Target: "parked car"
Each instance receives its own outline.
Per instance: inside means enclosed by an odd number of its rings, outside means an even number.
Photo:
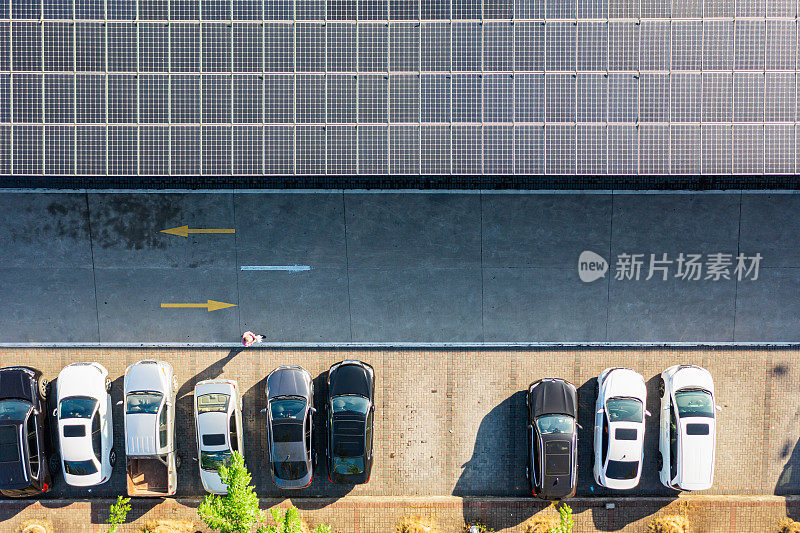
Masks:
[[[56,384],[57,407],[52,411],[58,426],[58,440],[62,471],[67,484],[75,486],[91,486],[104,483],[109,480],[116,460],[116,453],[113,447],[113,426],[112,422],[111,383],[106,368],[95,362],[90,363],[73,363],[63,368],[59,374]]]
[[[716,411],[720,409],[715,402],[713,378],[705,368],[694,365],[675,365],[662,372],[659,386],[661,399],[659,448],[661,467],[659,474],[660,480],[665,486],[678,490],[707,490],[713,485],[716,438]]]
[[[52,484],[50,468],[48,461],[49,444],[46,429],[46,399],[48,382],[39,370],[25,366],[13,366],[0,369],[0,493],[8,497],[28,497],[49,491]]]
[[[532,493],[537,497],[548,500],[558,500],[574,496],[576,491],[577,455],[577,391],[573,384],[565,380],[557,378],[544,378],[533,383],[529,386],[526,396],[528,423],[528,461],[527,473]]]
[[[268,374],[266,387],[267,407],[260,412],[267,414],[268,443],[272,480],[279,487],[285,489],[299,489],[309,486],[313,478],[312,433],[314,408],[313,403],[313,383],[310,374],[304,369],[298,366],[282,366]]]
[[[218,472],[219,467],[228,463],[234,450],[244,454],[242,416],[241,412],[242,402],[237,381],[225,379],[214,379],[197,382],[194,391],[194,407],[198,452],[200,478],[205,490],[211,493],[227,494],[227,487],[221,480]]]
[[[645,416],[650,414],[646,410],[646,385],[642,375],[628,368],[607,368],[598,376],[598,392],[595,410],[594,437],[594,476],[596,484],[609,488],[622,490],[631,489],[637,486],[641,476],[644,448]]]
[[[124,421],[126,460],[127,492],[129,496],[163,496],[174,495],[177,489],[177,469],[181,462],[176,450],[175,433],[175,394],[178,384],[171,365],[167,362],[152,360],[143,360],[132,364],[126,369],[124,379],[124,400],[125,408]]]
[[[373,459],[374,388],[375,384],[374,371],[370,365],[356,360],[346,360],[331,366],[327,379],[328,389],[327,416],[328,442],[326,452],[328,467],[328,475],[331,482],[352,484],[367,483],[370,477]]]

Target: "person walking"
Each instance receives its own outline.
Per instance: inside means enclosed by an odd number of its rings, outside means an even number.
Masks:
[[[245,347],[249,347],[255,343],[261,343],[265,337],[262,335],[257,335],[250,331],[245,331],[242,336],[242,343]]]

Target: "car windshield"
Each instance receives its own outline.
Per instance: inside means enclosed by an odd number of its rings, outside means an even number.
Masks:
[[[227,413],[230,397],[228,394],[218,393],[211,393],[207,394],[204,394],[197,397],[197,410],[198,414],[219,412]]]
[[[354,412],[362,414],[366,414],[369,407],[369,400],[363,396],[355,395],[340,395],[331,399],[332,409],[332,413],[334,414],[342,412]]]
[[[76,396],[62,399],[59,405],[58,418],[63,419],[79,418],[86,419],[91,418],[97,404],[95,399],[87,397]]]
[[[306,401],[299,397],[287,397],[273,400],[270,405],[271,413],[273,419],[293,419],[302,418],[306,407]]]
[[[32,406],[30,403],[19,400],[10,399],[6,400],[0,401],[0,420],[23,420]]]
[[[17,426],[11,425],[7,425],[3,426],[0,426],[0,463],[14,462],[19,460],[19,431]]]
[[[364,461],[363,457],[345,457],[333,456],[333,469],[336,473],[344,475],[357,475],[364,472]]]
[[[540,434],[570,434],[574,432],[574,420],[572,417],[565,415],[542,415],[536,419],[536,424]]]
[[[64,468],[67,474],[78,476],[90,475],[97,473],[97,468],[94,462],[90,460],[82,461],[68,461],[64,460]]]
[[[609,460],[606,469],[606,476],[611,479],[624,480],[634,479],[637,476],[639,461],[621,461]]]
[[[225,450],[221,451],[201,451],[200,458],[200,468],[206,471],[217,471],[220,467],[229,463],[232,454],[230,450]]]
[[[308,472],[306,463],[301,461],[282,461],[273,463],[275,476],[280,479],[287,480],[297,480],[306,476]]]
[[[675,393],[675,400],[679,417],[705,417],[714,418],[714,406],[710,392],[703,389],[683,389]]]
[[[640,400],[633,398],[628,398],[617,397],[609,399],[606,403],[606,408],[610,422],[642,422],[643,418],[643,406]]]
[[[163,395],[158,392],[141,391],[129,393],[126,398],[126,414],[157,414]]]

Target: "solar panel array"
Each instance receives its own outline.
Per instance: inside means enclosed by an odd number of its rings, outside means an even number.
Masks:
[[[200,0],[1,0],[0,5],[0,173],[145,175],[222,174],[599,174],[792,173],[796,171],[798,75],[797,0]]]

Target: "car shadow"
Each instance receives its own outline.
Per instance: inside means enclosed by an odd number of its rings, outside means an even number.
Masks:
[[[785,496],[800,494],[800,439],[792,445],[790,440],[787,440],[782,449],[780,457],[786,460],[780,475],[776,483],[774,490],[774,495]]]
[[[539,510],[547,506],[547,502],[531,499],[531,505],[517,505],[510,511],[502,513],[490,512],[490,506],[479,500],[482,496],[524,496],[530,494],[526,477],[527,419],[525,408],[525,391],[517,391],[490,410],[479,423],[472,455],[468,461],[461,466],[462,471],[451,494],[463,498],[462,509],[464,520],[468,522],[478,520],[495,529],[512,528],[522,523]],[[498,506],[499,501],[490,505]]]

